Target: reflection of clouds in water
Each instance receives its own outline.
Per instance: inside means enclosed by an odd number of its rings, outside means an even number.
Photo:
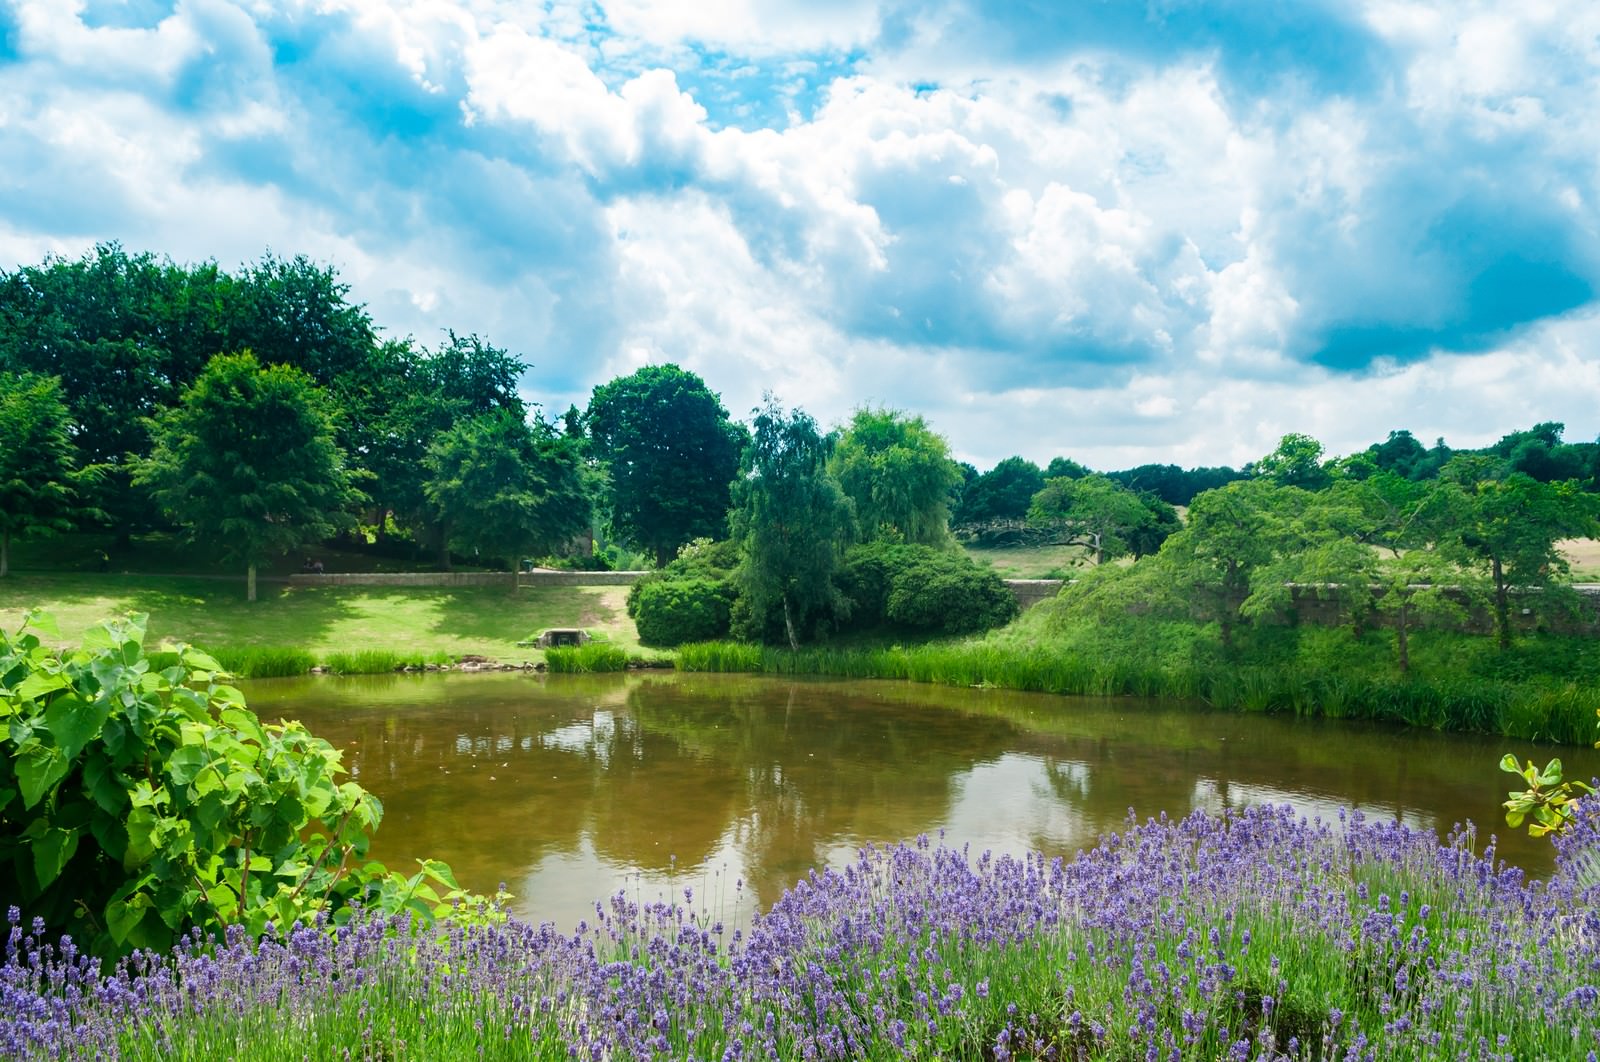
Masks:
[[[617,730],[617,722],[615,714],[609,711],[595,711],[588,722],[575,722],[539,736],[539,741],[542,748],[589,755],[593,755],[601,766],[609,766]]]
[[[769,905],[779,897],[758,896],[750,884],[740,849],[740,824],[736,822],[725,832],[706,859],[694,865],[674,864],[670,871],[649,870],[608,858],[596,850],[592,834],[586,830],[571,849],[546,853],[528,868],[521,880],[512,886],[512,910],[518,917],[532,922],[553,921],[559,930],[571,931],[581,918],[593,922],[595,902],[607,905],[620,890],[632,904],[685,903],[684,889],[693,890],[689,908],[703,925],[722,921],[730,933],[734,927],[748,927],[752,911]]]
[[[1438,833],[1442,827],[1438,817],[1418,809],[1368,801],[1354,803],[1332,796],[1293,791],[1263,784],[1225,781],[1204,777],[1194,783],[1191,799],[1194,809],[1219,814],[1223,809],[1265,804],[1291,806],[1299,816],[1337,824],[1341,810],[1353,808],[1371,819],[1397,821],[1410,828]]]
[[[1080,810],[1065,799],[1051,780],[1052,771],[1082,793],[1088,793],[1089,765],[1075,762],[1049,763],[1033,755],[1008,753],[991,762],[978,764],[954,778],[954,796],[950,812],[942,826],[945,841],[953,846],[970,845],[975,853],[987,850],[1020,854],[1036,849],[1077,848],[1096,832]]]

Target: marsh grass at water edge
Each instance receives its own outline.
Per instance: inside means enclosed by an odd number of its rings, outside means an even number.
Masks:
[[[1447,844],[1389,823],[1304,823],[1279,807],[1133,824],[1072,861],[981,856],[921,843],[865,850],[844,870],[812,871],[742,933],[709,921],[692,890],[653,904],[617,894],[573,935],[519,922],[422,930],[403,922],[365,919],[336,931],[306,927],[256,942],[236,933],[220,946],[193,939],[170,956],[137,955],[110,973],[16,924],[0,972],[0,1052],[17,1057],[195,1058],[230,1057],[507,1058],[905,1058],[1574,1059],[1600,1048],[1600,917],[1592,869],[1600,809],[1590,803],[1549,882],[1530,882],[1457,837]]]
[[[1302,716],[1389,722],[1432,729],[1497,734],[1512,738],[1570,744],[1592,744],[1596,736],[1596,714],[1600,707],[1600,684],[1538,676],[1516,679],[1463,674],[1451,679],[1377,675],[1292,661],[1258,664],[1173,665],[1126,656],[1089,655],[1045,647],[978,641],[873,649],[806,648],[797,652],[732,642],[691,643],[676,650],[680,670],[894,679],[973,687],[993,687],[1051,694],[1140,697],[1203,702],[1214,708],[1246,712],[1287,712]]]

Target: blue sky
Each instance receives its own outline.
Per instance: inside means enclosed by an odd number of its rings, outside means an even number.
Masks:
[[[1301,430],[1346,453],[1399,428],[1469,446],[1541,420],[1564,420],[1571,440],[1600,434],[1600,7],[1559,3],[1320,2],[880,2],[736,0],[511,3],[500,0],[0,0],[0,269],[83,252],[98,241],[234,266],[270,251],[333,263],[384,330],[433,343],[446,329],[478,333],[534,362],[527,394],[556,411],[642,363],[673,361],[700,372],[739,416],[767,389],[833,423],[866,402],[919,412],[980,467],[1013,453],[1113,468],[1149,461],[1242,464]]]

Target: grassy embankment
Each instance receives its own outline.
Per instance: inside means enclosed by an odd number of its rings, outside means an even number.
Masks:
[[[1498,652],[1491,638],[1446,631],[1413,633],[1410,674],[1399,673],[1393,632],[1371,629],[1358,638],[1347,628],[1265,626],[1242,633],[1235,652],[1224,652],[1214,625],[1140,618],[1113,623],[1074,614],[1068,599],[1038,605],[1006,628],[980,638],[881,648],[813,648],[795,652],[722,642],[684,646],[678,651],[680,669],[893,678],[960,686],[985,686],[1062,694],[1124,695],[1201,701],[1220,709],[1383,721],[1436,729],[1491,733],[1520,739],[1588,744],[1595,740],[1596,709],[1600,709],[1600,642],[1592,638],[1540,634],[1523,636],[1509,652]]]
[[[609,655],[642,655],[634,626],[624,611],[625,586],[547,587],[509,591],[491,587],[427,587],[295,586],[264,581],[255,604],[245,601],[242,573],[197,562],[171,540],[158,536],[138,540],[135,550],[113,557],[111,571],[99,572],[96,552],[110,539],[73,536],[20,546],[14,571],[0,582],[0,625],[13,630],[29,608],[43,608],[57,620],[62,644],[76,644],[82,632],[110,616],[131,612],[149,613],[151,641],[181,641],[202,646],[242,678],[300,674],[318,665],[343,673],[372,673],[453,661],[470,654],[510,663],[545,661],[545,652],[516,645],[544,627],[583,627],[601,641],[584,655],[585,661]],[[332,571],[417,569],[415,565],[367,555],[320,550],[315,554]],[[280,564],[281,574],[299,570],[299,560]]]

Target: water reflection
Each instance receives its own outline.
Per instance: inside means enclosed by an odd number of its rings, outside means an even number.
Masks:
[[[811,867],[846,863],[860,845],[936,833],[975,850],[1073,852],[1135,812],[1140,817],[1259,803],[1291,803],[1308,816],[1334,817],[1341,806],[1439,831],[1470,817],[1493,831],[1504,786],[1495,765],[1502,752],[1549,755],[1498,740],[1286,719],[1225,715],[1129,701],[1054,697],[888,683],[792,682],[736,676],[648,675],[539,678],[512,674],[259,682],[247,692],[260,715],[295,717],[345,750],[351,773],[384,801],[387,814],[373,855],[397,867],[422,854],[447,859],[467,887],[486,891],[506,882],[520,914],[569,926],[592,911],[592,902],[619,889],[648,900],[688,889],[727,918],[770,902]],[[1504,853],[1536,872],[1548,866],[1548,845],[1508,835]],[[1600,758],[1587,749],[1561,750],[1571,774],[1600,772]]]

